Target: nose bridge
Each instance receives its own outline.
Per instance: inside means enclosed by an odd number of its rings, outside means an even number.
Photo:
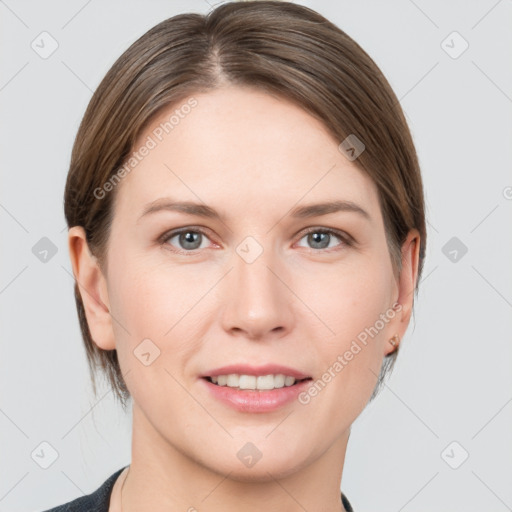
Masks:
[[[274,258],[271,253],[271,249],[267,249],[258,256],[255,260],[250,262],[239,256],[235,268],[238,284],[241,289],[237,291],[243,293],[253,291],[257,291],[260,298],[272,298],[278,293],[275,276],[270,270],[273,266]]]
[[[283,293],[279,285],[281,285],[274,274],[270,269],[276,268],[276,256],[272,250],[271,243],[264,245],[253,237],[247,237],[236,248],[235,268],[236,288],[236,292],[240,299],[250,299],[254,307],[261,307],[260,302],[268,306],[265,307],[270,307],[272,302],[278,299],[277,295]],[[268,237],[265,241],[269,242]]]
[[[272,249],[272,243],[264,245],[253,237],[247,237],[237,246],[233,255],[233,270],[230,274],[228,295],[230,296],[224,318],[225,328],[229,330],[242,330],[252,337],[259,337],[272,330],[287,327],[291,317],[289,290],[277,276],[281,267],[278,261],[278,257]]]

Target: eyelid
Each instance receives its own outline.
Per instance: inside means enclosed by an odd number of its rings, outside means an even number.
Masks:
[[[184,232],[192,231],[193,232],[199,232],[203,234],[208,235],[210,230],[205,227],[196,225],[189,225],[181,227],[174,228],[167,231],[158,237],[158,241],[162,241],[173,237]]]
[[[310,233],[314,233],[319,232],[333,235],[339,238],[342,242],[341,246],[351,246],[356,244],[355,240],[351,235],[344,231],[338,229],[321,226],[311,226],[299,232],[296,237],[300,235],[298,241],[299,241]],[[165,245],[168,240],[184,232],[188,232],[188,231],[200,233],[209,239],[213,243],[218,244],[211,239],[210,230],[206,227],[194,225],[189,225],[167,231],[160,236],[159,236],[157,240],[160,245]],[[185,251],[178,248],[173,247],[172,251],[178,254],[194,255],[203,249],[197,249]],[[329,252],[333,250],[333,248],[327,249],[320,249],[308,248],[314,252]]]
[[[196,232],[200,233],[209,239],[212,243],[216,243],[211,239],[210,231],[208,228],[201,226],[190,225],[179,228],[172,229],[165,232],[157,238],[157,242],[161,245],[165,245],[168,240],[182,233],[187,232]],[[191,254],[189,255],[197,254],[201,249],[188,250],[188,251],[173,247],[171,250],[179,254]]]
[[[325,233],[333,235],[337,237],[342,241],[344,245],[351,246],[356,244],[356,241],[351,235],[344,231],[339,229],[322,226],[314,226],[307,228],[299,233],[301,235],[299,240],[309,233],[317,233],[315,232]],[[330,250],[328,249],[321,249],[317,250],[310,248],[313,252],[325,252]],[[330,248],[331,250],[334,248]]]

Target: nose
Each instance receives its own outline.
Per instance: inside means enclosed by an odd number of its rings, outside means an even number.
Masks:
[[[233,268],[224,281],[223,293],[225,298],[223,302],[222,322],[225,332],[253,340],[261,340],[282,337],[292,329],[294,296],[288,285],[287,273],[272,254],[270,249],[266,249],[252,262],[247,261],[236,252],[233,257]]]

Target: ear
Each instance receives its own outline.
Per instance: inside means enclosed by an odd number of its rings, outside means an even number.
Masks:
[[[415,287],[417,282],[419,261],[420,239],[419,233],[416,229],[412,229],[409,233],[401,248],[402,266],[398,280],[398,296],[396,300],[398,304],[395,309],[396,315],[393,334],[398,334],[400,341],[404,336],[411,318],[414,298]],[[385,342],[385,355],[392,353],[396,348],[390,343]]]
[[[111,350],[116,349],[106,281],[96,257],[90,252],[83,226],[74,226],[68,230],[68,245],[74,277],[78,285],[84,308],[87,322],[92,339],[97,346],[104,350]]]

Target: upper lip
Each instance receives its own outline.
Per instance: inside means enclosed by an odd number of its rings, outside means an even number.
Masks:
[[[263,376],[273,374],[273,375],[280,374],[293,377],[297,380],[309,378],[310,376],[290,367],[276,364],[268,364],[260,366],[253,366],[245,364],[234,364],[212,369],[200,376],[203,377],[215,377],[221,375],[237,374],[244,375]]]

